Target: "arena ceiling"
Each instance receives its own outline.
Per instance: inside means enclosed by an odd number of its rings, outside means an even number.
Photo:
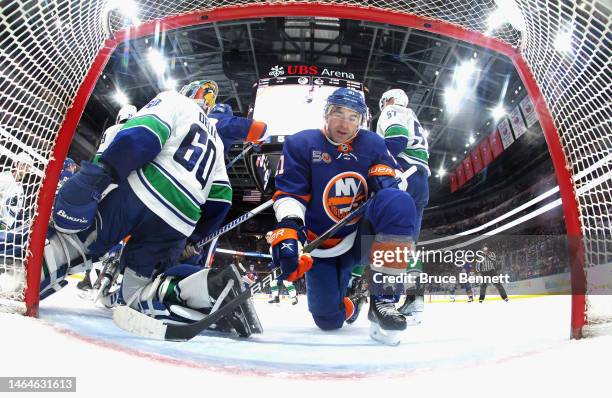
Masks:
[[[377,121],[378,101],[382,93],[391,88],[403,88],[410,98],[410,105],[429,134],[432,193],[448,193],[447,181],[439,170],[449,170],[457,164],[480,138],[492,131],[495,119],[491,111],[502,102],[508,111],[526,94],[510,60],[491,51],[432,33],[396,26],[353,20],[326,18],[284,17],[221,22],[180,29],[123,43],[117,48],[97,84],[79,125],[69,154],[79,160],[91,158],[103,130],[113,124],[120,105],[116,93],[122,92],[129,102],[140,108],[159,92],[171,87],[178,89],[189,81],[206,78],[215,80],[221,86],[218,102],[229,103],[238,114],[246,115],[254,99],[253,83],[267,75],[271,66],[284,64],[324,66],[355,74],[355,80],[363,81],[368,90],[367,103]],[[240,161],[229,174],[236,191],[255,188],[245,168]],[[467,88],[459,103],[450,103],[444,93],[458,80]],[[240,152],[240,148],[233,148],[230,158]],[[467,64],[472,64],[473,70],[460,69]],[[151,51],[156,51],[162,58],[151,57]]]

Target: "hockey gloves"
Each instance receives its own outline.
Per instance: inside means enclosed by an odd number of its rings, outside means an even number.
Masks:
[[[386,188],[398,188],[398,184],[395,175],[395,169],[389,166],[382,164],[378,164],[371,167],[368,171],[368,185],[370,192],[374,192],[374,193]]]
[[[66,181],[57,194],[53,212],[53,218],[56,230],[66,233],[76,233],[84,230],[93,225],[99,201],[100,201],[102,192],[109,186],[112,180],[110,173],[103,167],[84,161],[80,170],[71,178]]]
[[[302,250],[302,246],[306,241],[306,236],[303,228],[298,224],[298,220],[290,218],[284,218],[277,226],[272,235],[272,249],[273,263],[282,268],[282,273],[277,280],[287,280],[291,282],[298,280],[312,267],[313,259],[307,254],[301,254]]]

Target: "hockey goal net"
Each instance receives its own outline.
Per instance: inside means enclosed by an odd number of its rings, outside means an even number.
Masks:
[[[0,308],[37,315],[41,264],[47,226],[59,175],[74,132],[85,105],[110,55],[119,42],[181,27],[234,19],[276,16],[316,16],[346,18],[398,25],[445,35],[503,53],[512,60],[534,104],[549,147],[562,197],[567,234],[581,240],[575,248],[571,268],[573,290],[572,335],[579,338],[585,325],[598,321],[609,321],[612,312],[589,310],[586,298],[595,294],[589,271],[595,267],[609,265],[612,257],[611,218],[612,199],[611,70],[610,64],[611,38],[609,2],[590,0],[469,0],[273,1],[207,0],[169,1],[48,0],[44,2],[20,1],[4,2],[0,11],[0,170],[7,187],[21,186],[17,201],[0,204],[2,212],[11,211],[15,224],[3,226],[0,260]],[[26,178],[17,175],[23,151],[31,160]],[[566,38],[564,48],[559,47],[562,36]]]

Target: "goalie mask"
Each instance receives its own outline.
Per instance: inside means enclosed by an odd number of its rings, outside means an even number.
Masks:
[[[217,83],[211,80],[197,80],[186,85],[180,90],[180,94],[192,99],[207,113],[215,104],[217,96],[219,91]]]
[[[403,90],[399,89],[393,89],[385,92],[381,97],[379,103],[380,111],[384,108],[388,100],[393,99],[395,104],[403,107],[407,107],[409,102],[408,98],[406,94]]]

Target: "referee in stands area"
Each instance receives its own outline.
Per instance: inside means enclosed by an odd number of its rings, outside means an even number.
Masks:
[[[494,252],[489,250],[487,244],[485,243],[482,248],[483,254],[483,260],[476,263],[476,272],[477,272],[484,276],[495,276],[499,274],[497,265],[496,256]],[[505,301],[509,300],[506,292],[502,284],[498,282],[493,284],[497,289],[501,297]],[[488,283],[483,282],[480,287],[480,292],[479,303],[483,302],[485,298]]]

